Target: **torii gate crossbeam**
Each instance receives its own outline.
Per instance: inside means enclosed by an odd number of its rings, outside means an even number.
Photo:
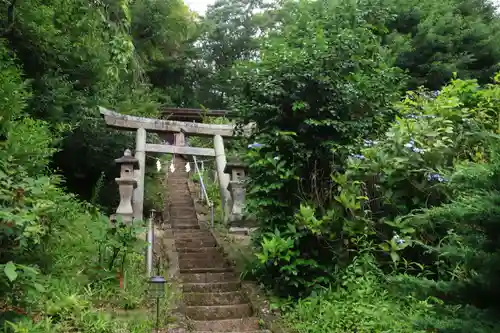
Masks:
[[[139,162],[139,169],[135,171],[135,177],[137,180],[137,187],[133,193],[133,199],[134,219],[139,220],[143,219],[144,186],[145,170],[145,162],[146,152],[180,154],[200,156],[214,156],[216,160],[216,164],[223,208],[227,211],[229,207],[230,194],[227,188],[229,183],[229,175],[223,172],[227,163],[224,148],[223,137],[229,138],[235,136],[235,126],[228,124],[209,124],[164,120],[126,115],[121,114],[99,106],[100,112],[108,126],[121,130],[136,131],[136,140],[135,157]],[[188,147],[184,146],[184,133],[196,136],[213,136],[214,142],[214,149],[206,148]],[[146,141],[146,131],[162,134],[175,133],[176,137],[176,145],[160,144],[148,144]],[[247,135],[253,130],[253,125],[251,124],[243,128],[243,135]],[[228,216],[227,212],[224,216]]]

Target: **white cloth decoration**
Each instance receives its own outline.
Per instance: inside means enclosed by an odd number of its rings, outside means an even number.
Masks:
[[[175,167],[173,163],[173,161],[170,165],[170,169],[171,173],[174,173],[175,171]]]
[[[161,170],[161,166],[162,166],[160,161],[158,158],[156,162],[157,171],[160,172]]]
[[[185,171],[188,172],[190,172],[191,168],[190,170],[190,164],[191,163],[187,162],[185,167]]]

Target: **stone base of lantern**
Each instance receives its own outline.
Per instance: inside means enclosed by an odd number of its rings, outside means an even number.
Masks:
[[[230,227],[229,229],[229,233],[231,234],[240,235],[244,235],[246,236],[251,234],[259,228],[253,227]]]

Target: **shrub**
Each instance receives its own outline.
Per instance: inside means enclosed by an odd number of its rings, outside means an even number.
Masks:
[[[284,318],[290,327],[300,333],[333,333],[356,332],[360,333],[383,332],[399,333],[414,332],[426,332],[465,333],[469,332],[488,333],[496,332],[500,327],[495,321],[493,315],[470,306],[446,305],[438,298],[426,296],[422,298],[414,293],[415,286],[397,279],[392,276],[386,276],[379,271],[374,260],[370,255],[362,254],[354,260],[352,264],[343,271],[341,277],[342,282],[336,287],[326,289],[299,301],[292,307],[284,306]]]
[[[397,95],[402,76],[399,70],[392,66],[392,60],[374,32],[379,27],[373,25],[371,18],[388,14],[380,6],[370,2],[304,2],[286,2],[281,12],[282,27],[266,39],[260,53],[259,61],[244,63],[236,69],[235,83],[240,90],[240,95],[235,97],[233,108],[241,112],[243,122],[254,122],[257,130],[248,143],[254,142],[262,145],[248,151],[247,160],[249,165],[248,208],[261,223],[261,236],[257,240],[261,251],[263,237],[276,232],[285,233],[294,222],[294,217],[301,201],[318,210],[319,218],[328,210],[332,195],[338,194],[330,176],[339,169],[356,138],[385,129],[386,118],[392,118],[393,111],[389,106]],[[303,249],[310,249],[314,252],[329,246],[312,234],[305,232],[291,240],[291,249],[294,259],[312,260],[315,254],[303,256]],[[280,281],[280,288],[288,286],[296,292],[303,289],[305,281],[311,285],[318,274],[310,275],[303,271],[303,282],[292,280],[288,283],[279,279],[278,271],[261,265],[260,274],[267,275],[267,282]],[[300,267],[312,266],[312,262],[306,261]]]

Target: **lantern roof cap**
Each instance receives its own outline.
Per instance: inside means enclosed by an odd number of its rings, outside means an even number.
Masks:
[[[130,149],[126,149],[123,156],[117,159],[115,159],[115,163],[119,165],[126,164],[130,164],[132,165],[134,169],[139,169],[139,161],[133,156],[132,155]]]
[[[233,169],[245,169],[247,168],[247,164],[238,159],[232,159],[226,163],[224,170],[224,173],[231,173]]]

